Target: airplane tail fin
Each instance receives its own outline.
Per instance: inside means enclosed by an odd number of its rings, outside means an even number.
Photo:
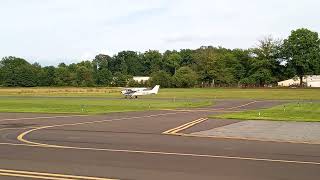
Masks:
[[[157,94],[159,90],[160,86],[161,85],[157,85],[150,91],[154,94]]]

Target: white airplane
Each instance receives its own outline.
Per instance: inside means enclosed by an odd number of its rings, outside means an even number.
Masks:
[[[124,90],[120,92],[126,97],[124,98],[138,98],[138,96],[142,96],[147,95],[157,94],[159,90],[160,86],[161,85],[156,85],[153,89],[149,90],[146,88],[127,88]]]
[[[120,92],[123,94],[125,94],[129,92],[136,91],[142,91],[148,89],[146,88],[142,87],[144,88],[125,88]]]

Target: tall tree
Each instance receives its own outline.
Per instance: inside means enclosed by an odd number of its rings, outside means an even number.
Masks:
[[[82,65],[79,65],[76,71],[76,81],[78,86],[94,86],[93,72],[92,69]]]
[[[295,74],[299,77],[300,81],[300,86],[303,86],[303,76],[314,73],[319,72],[320,56],[320,42],[318,34],[319,33],[303,28],[292,31],[290,36],[285,40],[282,49],[282,54],[287,64],[287,66],[293,69]]]
[[[55,85],[54,81],[55,71],[55,67],[53,66],[49,66],[42,68],[39,76],[40,81],[39,84],[41,86],[53,86]]]
[[[149,75],[162,69],[163,66],[162,55],[159,51],[153,50],[149,50],[144,53],[142,58],[143,58],[144,73],[145,75]]]
[[[193,67],[195,64],[194,55],[193,57],[194,51],[195,50],[187,49],[181,49],[179,53],[182,59],[181,60],[181,66],[186,66]]]
[[[253,57],[251,60],[250,78],[252,78],[252,82],[255,82],[256,85],[261,86],[265,86],[265,85],[277,82],[279,78],[278,78],[281,74],[281,69],[279,57],[279,52],[281,44],[281,42],[282,41],[273,39],[270,35],[259,41],[259,42],[256,48],[251,49],[251,52]]]
[[[132,76],[126,75],[119,72],[116,72],[114,75],[112,83],[113,86],[121,87],[125,87],[129,81],[130,78],[131,80]]]
[[[171,75],[167,72],[162,70],[162,71],[155,72],[152,74],[150,82],[151,86],[159,85],[164,88],[167,88],[172,86],[172,79]]]
[[[249,76],[250,64],[252,58],[250,55],[250,51],[248,50],[238,49],[234,49],[232,52],[235,59],[236,59],[237,63],[234,68],[234,76],[238,83],[240,83],[242,79],[246,78]]]
[[[215,75],[214,70],[214,64],[217,59],[218,54],[217,53],[217,49],[210,46],[209,47],[203,46],[194,51],[193,58],[195,62],[194,69],[199,74],[199,78],[202,83],[209,84],[213,81],[215,77],[213,76]]]
[[[75,77],[73,78],[72,74],[70,72],[66,66],[59,66],[55,69],[54,78],[54,82],[55,86],[77,86],[77,83],[72,81]]]
[[[163,69],[172,74],[173,75],[180,66],[182,59],[182,58],[178,52],[176,51],[166,51],[163,56]]]
[[[111,83],[112,79],[112,74],[108,67],[108,63],[113,59],[111,57],[107,55],[100,54],[95,57],[96,58],[92,61],[93,67],[93,73],[95,84],[99,86],[107,86]]]
[[[187,67],[182,67],[178,69],[176,73],[173,77],[174,85],[177,87],[181,88],[185,88],[194,87],[196,85],[197,81],[197,76],[196,72],[194,72],[191,68],[186,66]]]
[[[2,84],[5,86],[14,86],[27,87],[38,86],[37,82],[38,82],[37,76],[38,76],[36,67],[32,65],[25,60],[24,59],[11,56],[7,57],[5,57],[0,61],[1,73]]]
[[[113,72],[121,72],[122,74],[126,74],[134,76],[138,75],[142,75],[143,67],[141,59],[137,52],[131,51],[121,51],[115,56],[114,56],[112,61],[110,65],[111,65]]]

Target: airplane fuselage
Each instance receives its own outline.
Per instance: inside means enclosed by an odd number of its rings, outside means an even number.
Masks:
[[[149,90],[148,90],[145,88],[137,88],[127,89],[123,91],[122,90],[122,94],[126,97],[124,98],[138,98],[136,97],[141,96],[157,94],[160,86],[158,85],[156,85],[153,89]]]

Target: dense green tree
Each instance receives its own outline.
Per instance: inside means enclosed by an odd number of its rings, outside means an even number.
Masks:
[[[155,72],[152,74],[150,82],[151,86],[159,85],[164,88],[172,87],[172,79],[171,75],[167,72],[162,70],[162,71]]]
[[[193,57],[194,51],[190,49],[181,49],[179,53],[181,57],[181,66],[186,66],[193,67],[195,64],[194,55]]]
[[[251,54],[249,50],[238,49],[234,49],[232,52],[233,55],[237,62],[234,66],[234,77],[239,84],[241,84],[241,80],[248,77],[249,76],[249,72],[251,64],[251,62],[250,64],[252,58],[250,54]],[[249,82],[245,80],[244,80],[244,82]]]
[[[111,62],[112,60],[111,56],[100,54],[95,57],[95,58],[92,62],[93,70],[93,74],[94,80],[96,85],[101,86],[109,86],[112,80],[112,74],[110,70],[109,69],[108,62]]]
[[[302,80],[304,75],[313,74],[319,72],[320,62],[320,41],[317,33],[304,28],[303,28],[292,31],[290,36],[286,39],[284,41],[282,48],[282,54],[288,67],[293,70],[295,75],[297,75],[300,79],[300,85],[301,87],[303,82]]]
[[[132,76],[123,74],[119,72],[115,72],[113,77],[112,84],[114,86],[121,87],[125,87],[128,83],[131,78],[132,80]]]
[[[274,40],[271,36],[267,37],[262,40],[260,40],[256,48],[251,49],[251,54],[253,57],[251,60],[250,64],[249,77],[250,77],[252,82],[254,82],[258,86],[263,86],[275,83],[280,79],[276,78],[282,75],[281,70],[282,66],[280,65],[279,54],[280,49],[281,45],[281,41],[277,40]]]
[[[74,75],[73,77],[72,75],[66,66],[57,66],[59,67],[55,69],[54,78],[54,85],[57,86],[77,86],[77,83],[71,80],[75,79]]]
[[[146,51],[143,55],[142,58],[144,69],[144,75],[149,75],[162,69],[163,66],[162,55],[159,51],[152,50],[148,50],[150,51]]]
[[[95,56],[94,61],[93,59],[92,63],[96,70],[97,69],[108,69],[108,63],[113,60],[112,59],[110,56],[102,54],[98,54],[100,55]]]
[[[0,62],[1,72],[1,76],[2,84],[5,86],[13,87],[17,86],[26,87],[30,87],[37,86],[38,78],[38,72],[35,66],[32,65],[25,60],[24,59],[11,56],[7,57],[4,57]]]
[[[195,68],[194,70],[198,72],[199,76],[199,80],[203,83],[207,84],[211,84],[214,80],[214,63],[217,59],[217,53],[216,48],[210,47],[206,47],[204,46],[194,51],[193,57],[195,62]]]
[[[222,86],[234,85],[238,83],[237,82],[235,75],[237,71],[236,68],[237,67],[238,67],[239,62],[236,60],[231,51],[225,49],[224,52],[220,52],[218,56],[217,55],[217,59],[214,63],[213,76],[215,81],[215,85]]]
[[[173,75],[180,66],[182,62],[182,58],[178,52],[176,51],[166,51],[163,56],[163,69]]]
[[[102,70],[98,70],[95,81],[96,85],[101,86],[106,86],[110,85],[110,84],[112,81],[112,73],[107,69],[100,69]]]
[[[213,85],[213,84],[221,86],[227,85],[236,84],[235,71],[236,73],[236,67],[240,65],[240,64],[235,58],[231,50],[219,47],[220,48],[216,48],[209,46],[203,46],[195,51],[194,56],[195,65],[195,69],[199,75],[200,80],[204,86]]]
[[[42,68],[39,75],[39,86],[54,86],[55,84],[54,78],[55,76],[55,67],[53,66],[49,66]]]
[[[117,55],[113,57],[112,61],[110,63],[110,70],[112,70],[114,72],[120,72],[123,74],[135,76],[144,74],[143,73],[143,67],[141,58],[137,52],[131,51],[122,51],[117,54]]]
[[[292,32],[290,36],[282,42],[269,37],[259,41],[257,47],[250,49],[228,49],[221,47],[203,46],[194,50],[190,49],[172,50],[161,53],[155,50],[150,50],[143,53],[132,51],[122,51],[112,56],[102,54],[98,54],[93,60],[87,60],[76,63],[69,64],[61,63],[56,67],[52,66],[42,67],[37,63],[31,64],[22,58],[12,57],[5,57],[0,62],[0,86],[109,86],[146,86],[159,84],[163,87],[191,87],[198,85],[203,87],[214,86],[238,86],[252,87],[273,85],[278,81],[297,76],[302,77],[309,74],[320,74],[320,41],[317,33],[306,29],[299,29]],[[150,82],[142,83],[138,83],[132,80],[132,76],[151,76]]]
[[[89,86],[94,86],[94,82],[92,69],[85,66],[78,65],[80,66],[77,68],[76,75],[76,81],[78,86],[84,86],[82,87]]]
[[[197,76],[196,72],[195,72],[189,67],[182,67],[178,69],[176,73],[173,77],[174,86],[176,87],[183,88],[194,87],[196,85],[197,81]]]

